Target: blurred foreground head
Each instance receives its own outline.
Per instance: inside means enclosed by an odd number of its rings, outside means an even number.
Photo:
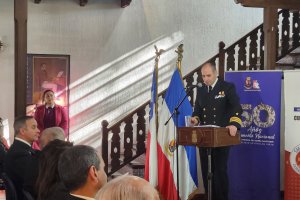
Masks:
[[[154,187],[148,182],[140,177],[127,175],[123,175],[112,180],[103,187],[100,191],[98,196],[98,200],[159,200],[159,196],[158,193]]]
[[[65,140],[64,134],[64,130],[62,128],[58,127],[50,127],[52,128],[47,128],[41,133],[40,142],[40,148],[42,149],[50,142],[56,139],[63,141]]]

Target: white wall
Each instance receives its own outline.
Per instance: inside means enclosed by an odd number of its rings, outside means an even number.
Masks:
[[[14,26],[13,19],[14,12],[13,1],[7,0],[0,0],[0,38],[3,43],[4,41],[4,46],[0,53],[0,89],[1,93],[0,98],[0,116],[4,119],[9,119],[11,138],[12,140],[13,136],[13,131],[11,127],[13,122],[14,116]]]
[[[71,58],[71,82],[74,82],[83,76],[112,61],[162,36],[169,36],[176,32],[181,31],[184,36],[183,74],[198,66],[218,52],[218,41],[223,41],[228,45],[237,40],[262,22],[262,9],[245,8],[235,4],[233,0],[188,0],[133,0],[130,6],[124,9],[119,7],[119,0],[92,0],[84,7],[80,7],[75,0],[42,0],[40,4],[35,4],[30,0],[28,4],[28,53],[57,54],[69,54]],[[0,116],[12,122],[14,113],[14,41],[13,0],[0,0],[0,36],[4,41],[6,46],[0,53],[0,90],[5,92],[1,94],[0,103]]]

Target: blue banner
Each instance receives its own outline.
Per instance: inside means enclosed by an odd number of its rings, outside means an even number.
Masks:
[[[280,200],[280,118],[281,96],[281,86],[282,72],[278,71],[260,72],[226,72],[225,77],[226,81],[233,82],[240,97],[240,101],[243,109],[242,119],[243,123],[241,130],[241,145],[233,146],[230,151],[230,156],[228,164],[228,172],[230,184],[229,200]]]

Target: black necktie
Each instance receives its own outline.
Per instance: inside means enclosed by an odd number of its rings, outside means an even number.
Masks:
[[[212,90],[212,86],[208,86],[208,92],[209,94]]]
[[[54,108],[50,107],[49,107],[45,110],[47,110],[47,114],[49,114],[52,110]]]

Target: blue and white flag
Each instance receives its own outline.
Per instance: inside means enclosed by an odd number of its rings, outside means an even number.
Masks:
[[[176,122],[174,115],[166,126],[165,123],[173,112],[176,107],[186,94],[180,74],[177,68],[176,69],[171,80],[170,84],[167,90],[160,114],[159,115],[159,127],[157,139],[158,141],[158,147],[157,151],[158,155],[158,188],[164,199],[169,200],[178,200],[177,195],[177,175],[176,152],[176,145],[175,130],[176,126],[181,127],[185,127],[185,116],[192,116],[192,108],[190,103],[187,98],[185,100],[179,109],[178,124]],[[179,195],[182,200],[186,200],[191,193],[196,190],[198,185],[197,172],[196,147],[192,146],[178,146],[179,168]]]

